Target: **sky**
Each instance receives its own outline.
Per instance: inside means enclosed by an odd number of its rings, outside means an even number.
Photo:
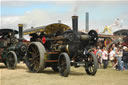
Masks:
[[[59,19],[60,20],[62,21],[60,22],[69,25],[71,28],[72,26],[72,21],[71,16],[76,15],[79,17],[79,26],[78,24],[79,30],[85,30],[85,13],[88,12],[89,12],[89,29],[94,29],[100,31],[98,32],[102,32],[105,26],[109,26],[115,23],[116,19],[119,18],[120,20],[119,24],[121,24],[121,27],[117,26],[113,26],[112,28],[112,32],[113,31],[121,29],[128,29],[128,0],[1,0],[0,2],[1,10],[0,8],[1,13],[0,22],[0,29],[5,28],[19,29],[17,28],[18,24],[20,23],[24,24],[24,29],[28,29],[33,26],[33,27],[44,26],[53,23],[57,23]]]

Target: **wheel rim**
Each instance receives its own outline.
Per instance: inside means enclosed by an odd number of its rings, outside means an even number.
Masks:
[[[38,71],[40,63],[40,54],[38,49],[36,45],[32,44],[33,45],[30,45],[28,49],[27,56],[28,59],[27,59],[29,63],[29,65],[28,63],[29,67],[31,70],[31,71],[35,72],[33,71]]]
[[[61,53],[59,57],[59,71],[61,76],[66,77],[69,75],[70,71],[70,61],[69,57],[67,53]]]
[[[92,73],[94,69],[94,63],[93,59],[91,55],[89,55],[88,60],[88,68],[89,72],[91,72]]]
[[[93,56],[94,55],[90,53],[86,56],[88,56],[87,61],[87,65],[85,67],[87,74],[91,75],[95,75],[97,70],[97,63],[96,58]]]
[[[15,68],[17,63],[17,59],[16,55],[12,52],[10,52],[8,53],[7,62],[6,63],[8,68],[10,69],[14,69]]]
[[[62,72],[63,74],[66,70],[66,66],[67,66],[66,64],[66,60],[64,56],[62,54],[61,57],[59,64],[61,74]]]

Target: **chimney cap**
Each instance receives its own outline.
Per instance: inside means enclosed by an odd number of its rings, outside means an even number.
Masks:
[[[77,18],[79,16],[72,16],[72,18]]]
[[[19,27],[23,27],[23,24],[18,24]]]

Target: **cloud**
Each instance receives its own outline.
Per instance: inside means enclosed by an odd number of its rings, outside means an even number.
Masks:
[[[18,21],[20,17],[21,19],[21,16],[7,16],[5,17],[1,17],[1,21],[0,19],[1,23],[0,21],[1,25],[0,27],[2,28],[0,29],[4,28],[17,29],[18,24],[17,20]]]
[[[82,17],[82,18],[86,15],[82,15],[81,17],[81,14],[86,14],[83,12],[88,11],[88,6],[91,5],[91,7],[94,3],[94,6],[93,8],[98,5],[102,5],[106,3],[102,2],[100,3],[98,2],[93,2],[93,3],[91,2],[85,2],[81,3],[80,1],[78,2],[71,2],[73,1],[69,2],[69,1],[62,2],[56,1],[58,2],[47,2],[49,3],[53,3],[51,4],[55,3],[56,6],[62,6],[67,4],[72,6],[71,7],[70,10],[64,13],[60,13],[53,11],[52,12],[43,10],[37,10],[27,11],[23,14],[25,15],[19,16],[1,16],[1,27],[4,28],[9,28],[18,29],[17,25],[20,23],[26,24],[25,25],[25,29],[27,29],[31,27],[31,26],[35,27],[43,25],[47,25],[49,24],[58,22],[58,20],[62,20],[62,23],[69,25],[71,28],[72,26],[71,16],[75,14],[79,16],[79,28],[80,30],[84,30],[85,28],[85,21],[86,20],[80,18]],[[110,25],[114,23],[114,19],[112,22],[111,20],[113,19],[107,19],[110,21],[105,20],[101,19],[103,20],[90,19],[90,25],[90,29],[99,29],[99,31],[102,31],[103,30],[105,25]],[[14,2],[3,3],[3,5],[9,6],[13,6],[17,7],[18,5],[21,6],[28,6],[34,3],[40,3],[38,2],[22,2],[19,4],[15,4],[17,3],[15,1],[20,1],[21,0],[16,0],[14,1]],[[126,21],[127,23],[128,19],[128,15],[127,15],[128,13],[123,13],[121,14],[120,14],[119,18],[123,19],[124,23],[124,27],[127,27]],[[111,3],[114,4],[121,4],[117,2],[115,2],[117,3],[113,2]],[[92,17],[91,15],[96,15],[90,13],[90,18]],[[95,0],[94,0],[92,1],[97,1]],[[105,15],[101,16],[104,17],[104,16]],[[123,1],[122,3],[124,4]],[[110,3],[109,1],[108,3]],[[95,10],[94,8],[93,10]],[[97,14],[96,16],[98,16]]]
[[[31,27],[32,26],[37,27],[35,26],[46,25],[53,23],[57,23],[59,21],[57,20],[62,20],[62,23],[65,23],[69,25],[69,21],[70,23],[69,18],[71,21],[71,16],[69,12],[69,14],[65,13],[67,14],[62,14],[62,15],[58,13],[49,12],[41,10],[34,10],[32,11],[28,11],[23,15],[25,16],[7,16],[9,17],[5,16],[2,16],[1,19],[1,28],[15,28],[15,29],[17,28],[17,24],[21,23],[24,24],[25,24],[25,29],[27,29]]]
[[[73,15],[72,11],[71,11],[67,13],[57,13],[40,10],[34,10],[32,11],[28,11],[23,15],[25,16],[11,16],[1,17],[1,28],[7,28],[18,29],[18,24],[20,24],[20,23],[25,25],[24,28],[24,29],[28,29],[32,27],[44,26],[50,24],[54,23],[58,23],[58,20],[61,20],[61,23],[63,23],[71,27],[72,27],[72,21],[71,16]],[[79,30],[84,30],[85,28],[85,20],[83,23],[83,21],[79,19]]]
[[[53,23],[57,23],[59,19],[60,20],[62,21],[60,22],[68,25],[71,27],[72,27],[72,21],[71,16],[73,15],[72,11],[71,11],[67,13],[57,13],[40,10],[34,10],[32,11],[28,11],[22,16],[7,16],[9,17],[5,16],[7,17],[3,16],[1,18],[1,28],[9,28],[18,29],[18,24],[20,24],[20,23],[25,25],[24,29],[28,29],[32,27],[43,26]],[[112,23],[108,24],[108,22],[104,20],[100,21],[94,20],[90,20],[89,24],[90,29],[98,29],[100,32],[103,31],[105,25],[110,25],[114,23],[114,19]],[[125,13],[123,13],[118,17],[123,20],[123,27],[126,28],[127,26],[126,21],[127,23],[128,18],[128,14],[127,16]],[[78,28],[79,26],[79,30],[85,30],[85,20],[80,18],[82,17],[80,16],[79,15],[79,20],[78,24],[79,22]],[[115,28],[117,29],[117,27],[114,27],[113,26],[115,32]],[[85,16],[84,14],[83,16]]]

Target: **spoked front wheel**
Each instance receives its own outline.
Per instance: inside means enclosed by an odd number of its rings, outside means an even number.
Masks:
[[[15,69],[17,64],[17,57],[15,52],[14,51],[10,51],[7,55],[6,62],[7,68],[10,69]]]
[[[70,59],[67,53],[61,53],[59,57],[59,72],[61,76],[68,77],[68,76],[70,72]]]
[[[88,75],[95,75],[97,71],[97,67],[98,63],[97,65],[97,59],[95,55],[90,52],[90,53],[87,54],[87,58],[85,66],[85,70]]]
[[[28,47],[26,59],[26,64],[28,68],[31,72],[37,72],[35,73],[42,72],[43,71],[45,66],[44,57],[46,52],[44,46],[39,42],[32,42]]]

